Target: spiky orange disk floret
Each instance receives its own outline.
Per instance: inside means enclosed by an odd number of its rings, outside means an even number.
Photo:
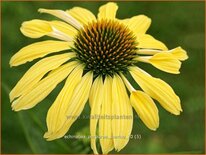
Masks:
[[[137,42],[136,44],[136,39],[132,32],[128,28],[122,24],[116,21],[108,20],[102,20],[90,23],[84,26],[84,29],[80,30],[78,35],[76,36],[74,44],[74,50],[77,54],[77,58],[83,63],[85,64],[85,70],[93,71],[95,75],[108,75],[106,74],[113,75],[114,73],[121,72],[127,70],[127,67],[132,65],[134,63],[133,59],[137,53],[135,53]]]

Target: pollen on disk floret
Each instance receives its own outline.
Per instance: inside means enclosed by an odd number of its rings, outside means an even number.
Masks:
[[[83,63],[85,64],[85,70],[91,70],[97,75],[101,74],[106,76],[107,74],[112,75],[117,72],[126,70],[128,66],[132,65],[134,63],[133,60],[136,55],[136,46],[137,44],[136,39],[132,32],[124,25],[112,20],[103,20],[103,19],[96,22],[89,23],[83,27],[85,28],[81,30],[76,37],[74,44],[75,45],[74,50],[77,54],[77,58]]]

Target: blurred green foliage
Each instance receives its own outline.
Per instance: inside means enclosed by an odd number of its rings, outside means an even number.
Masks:
[[[157,70],[151,66],[146,64],[140,66],[156,77],[160,77],[171,85],[180,97],[182,102],[183,112],[179,117],[170,114],[157,104],[159,109],[160,121],[160,128],[155,132],[151,131],[144,126],[137,116],[135,116],[132,135],[141,135],[141,139],[131,139],[126,147],[118,153],[204,153],[204,128],[205,124],[204,115],[204,62],[204,33],[204,23],[204,2],[118,2],[119,8],[117,15],[118,18],[128,18],[138,14],[144,14],[148,16],[152,19],[152,24],[148,32],[150,34],[162,41],[170,48],[181,46],[188,51],[189,59],[183,63],[180,75],[171,75]],[[54,17],[36,12],[40,8],[62,9],[65,10],[77,6],[85,7],[90,10],[95,14],[97,14],[99,6],[106,2],[2,2],[2,23],[1,27],[2,37],[1,51],[2,57],[1,61],[2,71],[2,92],[1,96],[2,124],[2,153],[91,153],[89,140],[75,139],[68,139],[64,138],[50,142],[48,142],[42,137],[46,129],[46,122],[45,120],[48,109],[51,105],[63,84],[61,84],[44,100],[34,108],[26,111],[17,112],[11,111],[8,95],[10,91],[25,72],[34,62],[14,68],[9,68],[9,60],[14,53],[24,46],[43,39],[30,39],[25,37],[20,33],[19,29],[23,21],[34,19],[54,19]],[[79,119],[73,125],[67,135],[80,135],[89,134],[89,120],[84,120]],[[89,115],[90,107],[87,105],[84,111],[84,115]]]

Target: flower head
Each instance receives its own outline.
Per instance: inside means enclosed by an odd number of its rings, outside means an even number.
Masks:
[[[132,107],[133,107],[145,125],[152,130],[156,130],[159,125],[159,119],[158,110],[153,100],[157,100],[161,104],[163,108],[175,115],[179,115],[182,110],[179,98],[168,84],[161,80],[152,76],[138,67],[141,62],[149,64],[163,71],[174,74],[180,74],[179,70],[181,66],[181,62],[188,58],[186,52],[180,47],[169,50],[162,42],[157,40],[150,35],[145,33],[151,24],[151,19],[144,15],[140,15],[127,19],[116,19],[116,13],[118,6],[114,3],[110,2],[100,7],[97,18],[87,9],[76,7],[66,11],[58,10],[38,9],[42,13],[47,13],[57,17],[63,21],[49,21],[37,19],[24,22],[20,30],[26,36],[32,38],[39,38],[44,36],[48,36],[59,40],[48,40],[34,43],[21,49],[10,59],[10,66],[17,66],[34,60],[38,58],[42,58],[27,71],[10,93],[10,100],[12,103],[12,109],[18,111],[32,108],[45,98],[59,83],[66,79],[64,86],[50,108],[47,115],[47,126],[48,130],[44,136],[47,140],[52,140],[60,138],[66,134],[73,123],[82,112],[87,101],[89,100],[91,111],[90,127],[91,141],[91,147],[95,153],[98,153],[96,146],[96,130],[98,129],[98,135],[106,138],[100,138],[101,149],[103,153],[107,153],[114,149],[118,151],[122,149],[128,143],[133,124],[133,116]],[[135,90],[131,83],[126,77],[130,74],[142,90]],[[131,94],[129,99],[128,92]]]

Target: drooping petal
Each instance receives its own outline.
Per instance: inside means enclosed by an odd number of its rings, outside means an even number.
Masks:
[[[82,28],[82,24],[80,24],[77,20],[67,13],[65,11],[59,10],[44,9],[40,8],[38,11],[41,13],[47,13],[57,17],[65,21],[73,26],[78,29],[81,29]]]
[[[132,105],[139,116],[140,118],[148,128],[152,130],[156,130],[159,126],[159,119],[158,110],[155,104],[151,98],[150,96],[145,93],[141,91],[135,91],[131,93],[130,100]]]
[[[181,66],[181,62],[172,55],[173,54],[167,53],[160,53],[156,54],[149,59],[149,61],[152,65],[161,70],[166,72],[174,74],[178,74],[180,73],[179,70]]]
[[[12,109],[16,111],[22,110],[29,109],[33,107],[45,98],[57,85],[59,83],[63,80],[64,80],[77,64],[76,62],[71,62],[69,63],[64,65],[52,71],[51,72],[47,77],[43,79],[32,87],[31,89],[26,92],[12,103]]]
[[[176,48],[169,50],[165,51],[152,49],[140,49],[136,51],[137,54],[144,55],[154,55],[160,53],[171,53],[173,56],[174,57],[179,60],[182,61],[186,60],[187,58],[188,60],[188,56],[186,51],[180,47],[176,47]]]
[[[64,22],[60,21],[50,21],[49,23],[50,25],[63,33],[67,34],[69,36],[73,37],[73,38],[77,35],[78,31],[70,25]]]
[[[101,115],[103,118],[99,120],[99,136],[105,138],[100,138],[100,142],[103,154],[106,154],[111,151],[114,147],[112,136],[112,101],[112,79],[110,76],[106,76],[104,82],[104,90],[102,95],[103,97],[103,101],[101,109]]]
[[[82,79],[83,67],[80,65],[74,69],[68,77],[65,84],[63,88],[50,108],[47,114],[47,123],[48,131],[45,135],[45,138],[55,132],[59,130],[63,125],[66,122],[67,118],[66,114],[68,107],[69,109],[69,104],[71,100],[71,98],[76,87]]]
[[[10,95],[10,99],[11,103],[16,97],[18,97],[23,94],[36,84],[36,83],[40,81],[45,74],[54,69],[57,68],[72,57],[73,53],[65,53],[67,54],[62,54],[48,57],[41,60],[31,67],[24,75],[19,81],[16,85],[12,90],[9,95]]]
[[[133,117],[132,108],[130,104],[129,99],[127,94],[126,89],[122,80],[118,75],[114,75],[113,79],[112,88],[112,96],[113,100],[112,105],[112,114],[117,117],[112,119],[112,132],[114,144],[114,148],[118,151],[119,151],[128,143],[132,128],[133,121]],[[123,118],[126,117],[128,118]]]
[[[35,19],[34,20],[23,22],[21,27],[20,29],[23,34],[28,37],[33,38],[39,38],[46,35],[47,35],[53,32],[52,28],[47,21]]]
[[[188,56],[186,51],[180,47],[176,47],[178,48],[175,48],[171,50],[168,51],[172,54],[173,54],[173,56],[177,58],[179,60],[183,61],[189,58],[188,57]]]
[[[108,2],[107,4],[103,5],[99,8],[98,19],[115,19],[117,10],[118,8],[117,4],[112,2]]]
[[[179,115],[182,110],[179,97],[178,97],[170,86],[165,82],[157,78],[154,78],[150,75],[139,68],[137,67],[131,67],[130,70],[131,75],[141,88],[149,95],[156,100],[168,111],[173,114],[178,115]]]
[[[174,74],[178,74],[180,73],[179,70],[181,66],[181,62],[172,55],[171,53],[167,52],[161,52],[159,53],[158,53],[152,56],[143,56],[137,57],[137,60],[140,61],[152,64],[155,67],[163,71]]]
[[[102,102],[103,98],[103,80],[101,76],[100,76],[96,78],[92,86],[89,98],[89,102],[91,106],[90,121],[90,127],[91,143],[91,147],[94,152],[94,154],[98,154],[96,146],[96,134],[97,124],[99,119],[98,117],[99,117],[101,109]],[[95,116],[99,116],[97,117]]]
[[[71,33],[63,33],[65,32],[60,30],[57,28],[60,28],[60,24],[63,25],[60,23],[58,23],[58,26],[56,23],[43,20],[35,19],[36,20],[27,21],[23,23],[21,28],[20,29],[23,34],[28,37],[33,38],[39,38],[44,36],[46,35],[55,38],[65,41],[71,42],[73,40],[73,36],[67,35]],[[65,24],[64,25],[65,27]]]
[[[10,66],[17,66],[23,64],[27,62],[33,61],[34,59],[41,58],[47,55],[48,54],[58,52],[69,49],[71,44],[67,42],[61,41],[60,41],[49,40],[45,41],[34,43],[24,47],[17,52],[10,60]]]
[[[137,15],[139,16],[135,16],[129,19],[120,20],[120,22],[121,22],[127,26],[130,27],[128,28],[134,32],[134,34],[138,35],[139,34],[145,34],[149,27],[150,27],[151,23],[151,19],[144,15]]]
[[[72,9],[65,11],[77,20],[83,25],[85,25],[89,23],[89,22],[96,21],[96,18],[92,12],[84,8],[79,7],[76,7],[72,8]]]
[[[168,50],[168,49],[165,44],[157,40],[153,37],[151,35],[145,34],[141,34],[143,35],[136,35],[138,44],[137,47],[140,48],[156,49],[164,50]]]
[[[75,89],[72,95],[70,102],[69,101],[67,112],[66,111],[67,118],[66,122],[62,125],[61,129],[49,135],[45,134],[44,138],[45,137],[49,141],[60,138],[66,134],[66,133],[74,122],[79,116],[83,110],[84,107],[89,97],[90,89],[92,85],[93,75],[93,73],[92,72],[88,72],[88,73],[84,75],[80,82]]]

